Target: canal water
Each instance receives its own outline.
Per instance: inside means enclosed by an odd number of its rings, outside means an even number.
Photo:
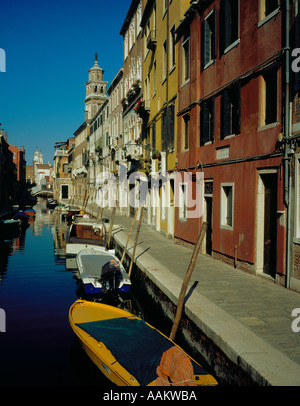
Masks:
[[[76,292],[78,282],[75,269],[66,269],[65,248],[65,235],[67,228],[64,216],[46,208],[45,201],[41,201],[33,208],[37,211],[35,219],[29,222],[29,227],[16,238],[0,240],[0,308],[5,311],[6,332],[0,332],[0,385],[83,385],[92,384],[104,386],[110,386],[111,384],[85,354],[69,324],[68,317],[68,311],[73,302],[78,299]]]
[[[28,228],[13,238],[0,239],[0,307],[5,313],[5,332],[0,332],[0,393],[2,385],[15,386],[52,386],[95,385],[103,387],[114,386],[99,370],[85,353],[69,324],[68,316],[69,308],[79,297],[77,271],[74,267],[74,260],[69,261],[65,254],[67,225],[65,215],[47,207],[45,200],[40,199],[35,207],[36,217],[30,220]],[[136,289],[133,281],[130,300],[121,306],[139,316],[167,335],[171,330],[171,326],[160,309]],[[199,359],[179,340],[179,344],[207,369],[208,368],[203,359]]]

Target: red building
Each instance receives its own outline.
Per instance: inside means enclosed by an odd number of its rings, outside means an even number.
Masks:
[[[284,26],[285,12],[277,0],[224,0],[206,1],[200,0],[192,3],[176,32],[179,49],[179,88],[177,169],[182,173],[186,171],[194,173],[203,170],[205,179],[204,192],[204,216],[197,219],[188,219],[188,210],[176,209],[175,222],[175,237],[192,243],[196,242],[203,219],[208,223],[204,252],[254,274],[262,274],[272,278],[278,283],[285,284],[286,218],[287,211],[284,199],[285,173],[283,142],[285,135],[285,94],[284,69],[285,43]],[[186,191],[183,186],[178,192],[184,195]]]
[[[17,175],[17,182],[21,183],[25,183],[26,181],[26,171],[25,150],[23,145],[20,149],[16,146],[9,145],[9,149],[13,154],[13,162],[16,166]]]

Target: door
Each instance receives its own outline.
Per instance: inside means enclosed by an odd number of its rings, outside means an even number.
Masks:
[[[61,193],[62,199],[68,199],[68,185],[62,185],[61,188]]]
[[[211,255],[212,253],[212,197],[205,197],[206,213],[207,230],[206,231],[206,244],[205,251],[206,249],[206,254]]]
[[[204,200],[205,208],[204,206],[205,212],[204,210],[205,215],[204,218],[207,223],[207,228],[204,243],[204,253],[209,254],[207,255],[212,255],[212,226],[213,216],[212,212],[213,200],[213,181],[211,180],[206,180],[204,186]]]
[[[262,176],[265,191],[264,202],[264,253],[263,268],[263,272],[275,278],[276,270],[276,255],[277,233],[277,174],[269,174]]]

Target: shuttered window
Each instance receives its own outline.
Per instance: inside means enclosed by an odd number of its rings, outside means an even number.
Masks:
[[[239,37],[239,0],[222,0],[220,6],[220,28],[219,32],[220,48],[220,56],[225,52],[226,48],[236,41]]]
[[[216,7],[212,11],[202,23],[201,26],[201,68],[203,69],[208,63],[216,58],[216,37],[217,29],[216,22],[217,24],[216,13]]]
[[[182,136],[183,134],[182,141],[182,150],[186,150],[189,149],[189,134],[190,128],[189,130],[190,122],[190,118],[189,114],[187,114],[183,116],[183,122],[182,120],[183,126],[183,131]]]
[[[156,123],[155,121],[152,125],[152,149],[155,150],[156,148]]]
[[[190,76],[190,40],[189,35],[184,41],[182,45],[182,83],[184,83],[189,80]]]
[[[214,140],[215,124],[215,99],[213,98],[207,101],[206,101],[201,104],[200,121],[200,145],[202,146],[209,142],[213,142]]]
[[[175,108],[174,104],[170,104],[167,109],[166,109],[162,115],[161,122],[162,147],[162,151],[166,151],[169,152],[173,150],[174,146],[174,130],[175,132],[174,124],[175,118],[174,116],[175,112]]]
[[[240,127],[241,105],[241,90],[240,85],[233,86],[233,88],[225,90],[221,97],[221,139],[223,139],[229,135],[240,134]]]

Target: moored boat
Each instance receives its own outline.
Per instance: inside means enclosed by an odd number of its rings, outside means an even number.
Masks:
[[[125,269],[116,256],[110,252],[98,247],[90,247],[79,252],[76,257],[77,266],[81,280],[83,289],[86,295],[101,296],[108,293],[117,294],[121,296],[126,296],[129,292],[131,285],[130,279]]]
[[[70,226],[66,236],[66,256],[76,256],[78,252],[86,248],[96,246],[103,247],[101,248],[105,249],[106,237],[106,231],[104,226],[102,223],[98,223],[96,220],[82,217],[79,221],[73,222]]]
[[[69,309],[69,321],[73,330],[79,338],[87,354],[105,376],[118,386],[212,386],[217,385],[217,381],[194,360],[177,345],[156,329],[141,319],[122,309],[100,303],[78,300]]]
[[[24,209],[24,213],[28,215],[29,217],[34,218],[36,214],[36,212],[33,208],[29,208],[25,210]]]
[[[57,201],[52,198],[49,198],[48,200],[47,198],[46,207],[50,209],[54,209],[58,204]]]
[[[19,210],[13,217],[14,220],[21,220],[23,224],[27,224],[28,222],[29,217],[30,219],[30,215],[21,210]]]
[[[6,219],[0,221],[0,233],[2,237],[9,238],[13,238],[18,236],[21,228],[22,222],[21,220],[17,219]]]

